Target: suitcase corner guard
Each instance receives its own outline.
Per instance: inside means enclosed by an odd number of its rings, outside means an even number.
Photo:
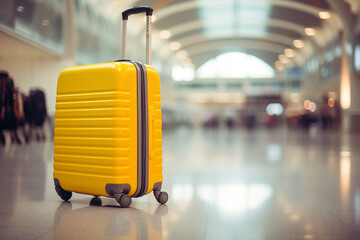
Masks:
[[[68,201],[72,196],[72,192],[67,191],[62,188],[60,184],[60,181],[56,178],[54,178],[55,189],[57,193],[60,197],[62,199],[65,201]]]
[[[153,193],[157,201],[161,204],[165,204],[168,200],[168,196],[167,192],[162,192],[161,190],[162,186],[162,182],[158,182],[154,184],[153,189]]]
[[[108,184],[105,186],[105,190],[108,195],[114,197],[116,193],[117,194],[128,194],[130,192],[131,188],[132,187],[128,184]]]
[[[132,187],[128,184],[108,184],[105,186],[105,190],[108,195],[114,197],[121,207],[125,207],[126,208],[130,206],[132,201],[130,196],[127,194],[130,192],[131,188]]]

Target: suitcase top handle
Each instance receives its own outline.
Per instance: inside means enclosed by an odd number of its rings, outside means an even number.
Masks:
[[[127,10],[122,13],[123,20],[128,20],[128,16],[135,14],[143,13],[145,12],[147,16],[152,16],[153,10],[152,8],[145,6],[138,6]]]
[[[144,13],[146,13],[146,64],[150,65],[151,63],[151,18],[153,11],[153,9],[149,7],[145,6],[137,6],[122,12],[123,24],[122,45],[122,59],[126,59],[126,49],[127,41],[126,43],[127,28],[127,24],[128,16],[135,14]]]

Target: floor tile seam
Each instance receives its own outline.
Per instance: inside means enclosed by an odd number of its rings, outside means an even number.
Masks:
[[[350,225],[348,224],[338,216],[331,211],[332,210],[327,209],[327,210],[331,216],[332,216],[342,223],[347,227],[350,229],[353,234],[357,234],[356,229],[355,229]]]
[[[41,239],[41,237],[42,237],[54,230],[55,228],[56,227],[65,220],[63,220],[60,216],[60,219],[55,223],[53,223],[52,227],[47,231],[41,234],[37,237],[35,238],[32,239],[34,240]]]
[[[321,233],[323,232],[317,233],[310,233],[304,232],[302,233],[291,233],[291,236],[302,236],[302,237],[306,235],[315,235],[319,237],[325,237],[340,236],[344,236],[344,234],[342,233]],[[288,229],[284,229],[282,230],[278,230],[273,232],[269,231],[264,231],[264,234],[269,235],[287,235],[289,234]],[[351,237],[357,234],[352,231],[350,231],[348,235]]]
[[[215,197],[215,194],[213,194],[208,203],[207,211],[206,214],[205,218],[204,231],[204,239],[207,239],[207,229],[209,216],[210,208]]]
[[[40,239],[44,236],[51,232],[52,231],[54,227],[53,227],[49,230],[48,230],[45,232],[41,234],[37,237],[36,237],[31,240],[36,240]]]
[[[317,238],[314,239],[316,239],[320,238],[321,239],[324,237],[343,237],[341,238],[335,238],[338,239],[343,239],[344,235],[342,234],[305,234],[307,233],[302,234],[298,234],[280,233],[274,233],[276,234],[270,233],[264,233],[265,235],[273,237],[276,236],[296,237],[300,237],[302,238],[307,235],[313,235]],[[360,235],[352,234],[352,233],[347,237],[351,237],[348,239],[352,240],[353,238],[353,237],[360,236]],[[253,234],[247,234],[251,236]],[[359,238],[354,238],[356,239],[358,239]],[[247,235],[246,233],[245,235]],[[288,239],[287,237],[286,239]]]
[[[308,208],[293,206],[295,207],[282,207],[279,209],[285,210],[290,209],[300,211],[312,212],[313,211],[326,211],[324,212],[328,211],[328,208],[324,207],[308,207]]]

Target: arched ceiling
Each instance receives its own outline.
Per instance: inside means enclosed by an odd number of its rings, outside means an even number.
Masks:
[[[296,49],[293,42],[298,39],[308,43],[316,51],[320,46],[313,38],[305,34],[304,28],[321,29],[330,22],[319,17],[319,12],[328,12],[333,16],[335,15],[327,1],[322,0],[209,0],[141,0],[134,5],[150,5],[155,9],[156,20],[153,24],[154,28],[171,32],[170,42],[175,41],[181,43],[181,50],[185,50],[195,66],[197,67],[216,54],[226,51],[241,51],[252,53],[273,66],[278,59],[278,55],[283,53],[286,48]]]
[[[156,20],[153,24],[154,29],[158,32],[165,30],[171,32],[171,38],[164,40],[168,43],[177,42],[181,44],[181,48],[175,51],[185,50],[196,68],[207,60],[227,51],[240,51],[253,54],[273,66],[285,49],[294,49],[300,55],[304,52],[315,52],[322,48],[326,41],[325,37],[329,36],[329,29],[337,34],[339,28],[347,24],[342,17],[341,21],[339,16],[344,16],[348,12],[351,16],[350,5],[348,0],[339,5],[336,0],[153,0],[123,1],[107,0],[111,9],[124,9],[129,7],[145,5],[153,7]],[[294,46],[294,40],[302,40],[311,51],[304,51]],[[305,32],[305,28],[314,28],[319,36],[308,36]],[[331,19],[320,19],[319,12],[326,12],[330,14]],[[120,18],[121,11],[117,11],[120,16],[113,16]],[[323,37],[319,35],[326,32]],[[99,0],[91,0],[99,3]]]

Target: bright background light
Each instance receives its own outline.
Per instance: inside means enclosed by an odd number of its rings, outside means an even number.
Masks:
[[[281,104],[279,103],[271,103],[266,107],[266,111],[268,115],[276,115],[278,116],[282,114],[283,112],[283,108]]]
[[[196,76],[199,78],[273,78],[275,74],[273,68],[268,64],[259,58],[252,55],[247,54],[239,52],[232,52],[228,53],[222,54],[205,62],[196,72]]]
[[[194,70],[192,66],[188,66],[176,65],[172,67],[172,79],[175,81],[191,81],[194,79],[195,75],[195,74]]]

